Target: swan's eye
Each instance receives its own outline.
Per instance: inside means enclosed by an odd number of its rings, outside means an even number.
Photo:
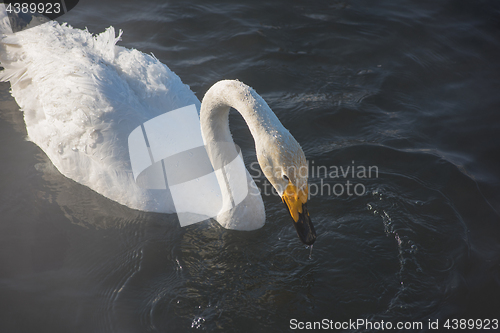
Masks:
[[[284,180],[289,181],[289,180],[288,176],[284,175],[282,176]]]

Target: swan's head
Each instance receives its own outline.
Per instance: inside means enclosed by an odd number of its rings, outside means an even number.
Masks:
[[[257,146],[257,157],[264,174],[276,190],[281,197],[289,212],[299,237],[304,244],[311,245],[315,242],[316,238],[315,230],[311,221],[307,207],[308,193],[308,165],[304,154],[300,146],[297,142],[286,129],[280,133],[276,133],[268,137],[265,143]]]

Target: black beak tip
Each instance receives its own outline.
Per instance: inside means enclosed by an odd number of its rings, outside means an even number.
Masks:
[[[295,227],[298,235],[300,239],[303,243],[307,245],[311,245],[315,242],[316,238],[316,233],[313,225],[310,218],[306,205],[304,204],[302,207],[302,213],[299,214],[299,218],[297,222],[293,222]]]

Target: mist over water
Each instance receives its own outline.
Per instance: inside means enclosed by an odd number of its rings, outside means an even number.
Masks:
[[[308,208],[318,236],[312,254],[298,239],[290,217],[279,197],[271,194],[263,196],[268,220],[263,228],[252,232],[227,231],[211,220],[181,228],[175,215],[146,213],[128,209],[61,175],[37,146],[27,140],[22,112],[9,94],[9,84],[0,84],[0,332],[291,332],[290,319],[310,323],[327,319],[339,322],[361,319],[373,322],[421,322],[426,333],[429,321],[444,323],[447,319],[497,319],[500,307],[500,186],[499,174],[500,86],[500,5],[495,1],[449,1],[318,1],[310,3],[295,1],[213,1],[151,2],[83,1],[57,21],[98,34],[111,25],[124,31],[120,45],[153,54],[186,82],[200,99],[213,83],[223,79],[237,79],[255,88],[302,147],[311,166],[327,168],[328,173],[310,172],[309,183],[319,191],[309,197]],[[243,119],[233,111],[229,118],[234,139],[241,148],[248,169],[264,193],[267,180],[251,167],[256,160],[253,139]],[[361,177],[346,168],[377,166],[377,173]],[[354,193],[355,185],[361,183],[364,194]],[[335,165],[339,178],[329,174]]]

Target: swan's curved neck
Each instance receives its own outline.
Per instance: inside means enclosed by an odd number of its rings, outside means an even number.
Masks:
[[[262,97],[256,93],[253,89],[238,81],[225,80],[217,83],[209,89],[203,99],[200,114],[200,119],[202,135],[205,145],[211,143],[220,142],[233,143],[233,141],[229,127],[228,115],[231,107],[235,109],[242,115],[248,126],[255,141],[256,149],[265,144],[271,139],[278,136],[282,133],[288,133],[276,116],[269,107]]]
[[[262,151],[269,146],[275,146],[276,138],[281,137],[281,133],[288,133],[266,103],[253,89],[238,81],[220,81],[210,88],[205,95],[201,104],[200,121],[202,136],[209,158],[213,166],[222,193],[223,207],[217,216],[218,222],[224,227],[233,229],[250,230],[259,228],[265,223],[265,212],[262,199],[258,192],[253,195],[247,195],[241,202],[241,194],[239,189],[246,185],[249,194],[257,188],[252,178],[246,169],[242,173],[237,165],[243,161],[233,163],[238,153],[229,128],[229,112],[231,107],[235,108],[243,117],[247,124],[255,141],[258,160],[262,168],[261,156],[266,156]]]
[[[237,154],[235,145],[230,132],[228,116],[231,107],[235,108],[243,117],[247,124],[255,141],[258,162],[264,174],[286,203],[294,221],[301,240],[307,244],[312,244],[315,238],[314,229],[310,221],[305,205],[307,198],[307,173],[302,175],[303,169],[307,170],[307,163],[303,152],[298,143],[284,127],[266,103],[253,89],[238,81],[220,81],[210,88],[202,102],[200,114],[201,132],[208,155],[213,166],[222,192],[223,207],[235,207],[226,215],[219,213],[217,217],[222,226],[234,226],[234,228],[250,230],[262,225],[265,219],[265,213],[261,196],[248,195],[236,207],[232,204],[233,185],[246,177],[240,173],[234,173],[232,163]],[[248,194],[256,186],[247,170],[246,172]]]

